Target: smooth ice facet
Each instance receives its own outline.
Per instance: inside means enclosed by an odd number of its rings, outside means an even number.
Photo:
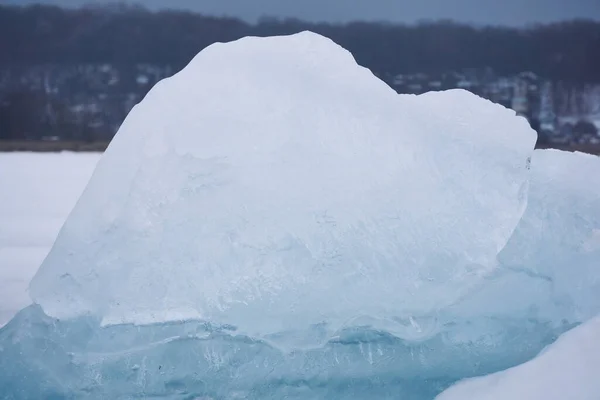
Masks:
[[[572,322],[582,322],[598,314],[600,310],[600,157],[582,153],[573,153],[554,150],[536,150],[534,154],[528,207],[514,234],[499,256],[499,260],[505,268],[518,272],[523,278],[535,281],[522,300],[535,308],[533,317],[552,319],[556,323],[565,320]],[[551,294],[552,301],[542,302],[535,295],[544,292]]]

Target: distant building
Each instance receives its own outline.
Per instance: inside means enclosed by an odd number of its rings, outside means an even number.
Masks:
[[[408,89],[409,89],[411,93],[413,93],[417,94],[422,92],[422,85],[419,83],[412,83],[408,85]]]
[[[513,99],[512,97],[511,107],[518,115],[527,117],[529,114],[528,87],[529,88],[528,82],[520,79],[515,81],[514,86]]]
[[[459,88],[468,90],[472,89],[475,85],[475,83],[467,79],[462,79],[455,85]]]
[[[147,85],[149,82],[149,78],[145,75],[138,75],[136,79],[137,84],[140,85]]]
[[[392,84],[395,86],[399,86],[404,84],[405,80],[404,76],[401,74],[397,74],[393,79]]]
[[[542,85],[540,96],[540,108],[538,117],[540,124],[540,130],[550,136],[551,136],[557,133],[557,129],[556,124],[557,120],[556,115],[554,109],[552,85],[550,82],[547,82]]]

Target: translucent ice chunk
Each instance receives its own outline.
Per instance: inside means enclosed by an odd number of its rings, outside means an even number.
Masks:
[[[457,301],[496,267],[496,255],[508,240],[525,209],[529,161],[536,135],[526,122],[511,111],[462,90],[401,97],[366,69],[357,65],[350,53],[322,36],[307,32],[286,37],[250,38],[206,48],[180,73],[158,84],[129,115],[97,167],[88,186],[62,230],[50,254],[31,283],[31,295],[48,315],[63,319],[89,314],[101,318],[104,324],[139,323],[194,319],[234,325],[243,333],[258,337],[302,330],[311,325],[325,323],[327,338],[365,316],[372,327],[419,340],[436,333],[411,323]],[[305,336],[296,343],[311,344]]]

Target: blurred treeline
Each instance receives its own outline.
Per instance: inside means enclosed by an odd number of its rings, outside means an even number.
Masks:
[[[137,63],[170,64],[179,69],[202,49],[215,42],[226,42],[250,35],[259,36],[278,35],[310,30],[327,36],[352,52],[359,63],[368,67],[378,74],[393,73],[438,72],[490,67],[499,75],[510,75],[524,71],[531,71],[548,79],[587,82],[600,82],[600,22],[579,20],[520,29],[501,27],[475,27],[444,21],[407,26],[394,24],[360,22],[345,24],[309,23],[291,19],[281,20],[263,17],[255,26],[234,18],[210,17],[183,11],[150,12],[141,7],[115,5],[103,7],[90,7],[68,10],[50,6],[12,7],[0,7],[0,63]]]
[[[539,82],[545,81],[580,87],[579,92],[584,93],[585,85],[600,83],[600,22],[580,20],[521,28],[467,26],[449,21],[425,22],[414,25],[358,22],[345,24],[311,23],[290,19],[262,18],[256,25],[232,18],[206,16],[186,11],[169,11],[151,12],[140,6],[116,5],[67,9],[51,6],[0,6],[0,139],[27,140],[104,141],[109,140],[133,105],[140,100],[155,82],[179,70],[198,52],[212,43],[230,41],[249,35],[258,36],[281,35],[310,30],[329,37],[352,52],[359,63],[367,67],[398,91],[410,91],[415,84],[398,85],[398,77],[404,74],[427,74],[420,81],[415,92],[426,90],[429,80],[435,89],[445,89],[462,80],[470,84],[481,78],[470,78],[462,72],[447,80],[449,72],[472,70],[494,75],[488,81],[496,85],[497,77],[516,76],[526,71],[533,74]]]

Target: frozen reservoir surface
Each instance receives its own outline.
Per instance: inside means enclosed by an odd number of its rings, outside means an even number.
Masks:
[[[287,37],[250,38],[206,48],[180,73],[159,83],[129,115],[100,162],[29,288],[34,305],[21,310],[0,332],[0,391],[12,398],[329,399],[431,399],[461,379],[494,373],[529,361],[564,332],[600,313],[598,260],[600,256],[600,158],[574,153],[534,150],[535,132],[511,111],[461,90],[413,96],[399,96],[369,71],[357,65],[350,53],[322,36],[307,32]],[[592,352],[587,363],[600,362]]]
[[[48,253],[61,227],[87,183],[100,157],[100,153],[20,153],[0,153],[0,327],[7,323],[19,310],[31,303],[27,290],[29,282]]]

